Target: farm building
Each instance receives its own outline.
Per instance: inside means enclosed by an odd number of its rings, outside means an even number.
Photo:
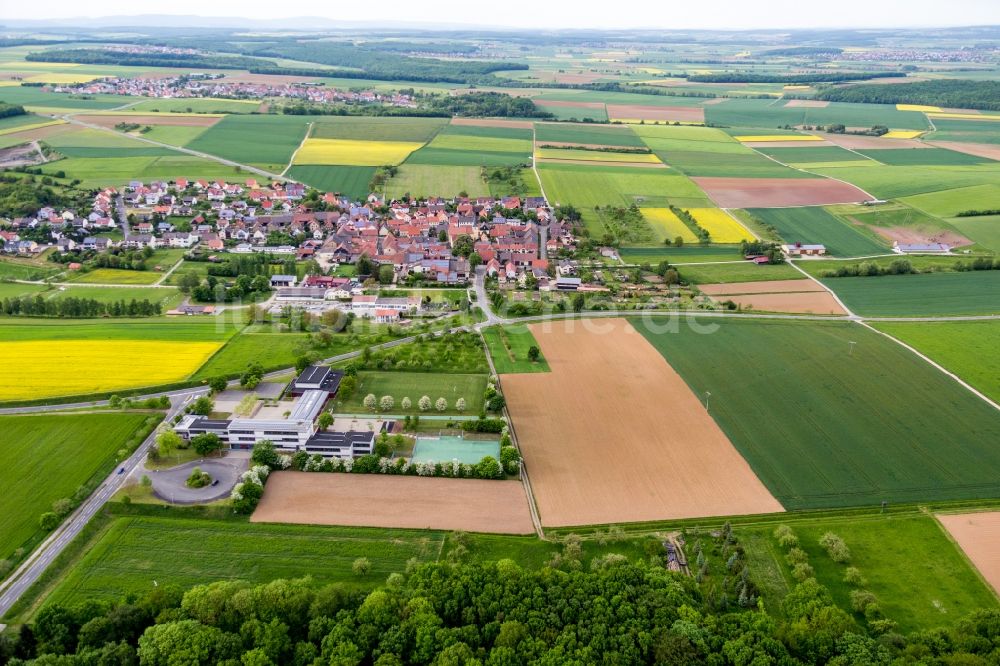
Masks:
[[[826,255],[827,251],[825,245],[821,244],[808,244],[797,243],[793,244],[786,244],[781,246],[784,253],[790,257],[815,256],[821,256]]]
[[[901,254],[946,254],[951,252],[951,246],[943,243],[918,243],[914,244],[900,243],[896,242],[893,246],[894,252]]]

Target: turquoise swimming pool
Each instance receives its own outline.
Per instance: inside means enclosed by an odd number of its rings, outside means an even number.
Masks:
[[[456,459],[463,463],[475,464],[481,461],[484,457],[489,456],[499,459],[500,447],[499,442],[466,440],[460,437],[448,436],[431,438],[427,437],[417,437],[414,447],[412,459],[413,463],[442,462],[450,462]]]

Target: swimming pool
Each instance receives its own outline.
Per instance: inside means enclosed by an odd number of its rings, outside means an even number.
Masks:
[[[481,461],[484,457],[489,456],[499,459],[500,447],[499,442],[467,440],[460,437],[447,436],[433,438],[427,437],[416,437],[412,458],[412,462],[416,463],[439,462],[449,462],[456,459],[463,463],[475,464]]]

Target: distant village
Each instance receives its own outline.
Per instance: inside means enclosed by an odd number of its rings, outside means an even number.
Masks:
[[[84,83],[54,85],[47,89],[53,92],[77,94],[105,94],[166,99],[209,98],[240,99],[259,101],[268,98],[279,98],[319,104],[348,103],[378,104],[404,108],[413,108],[418,105],[411,95],[395,92],[381,92],[373,90],[348,90],[329,87],[321,83],[302,81],[287,83],[266,83],[267,78],[248,75],[246,80],[219,74],[190,73],[185,75],[159,78],[107,77]]]

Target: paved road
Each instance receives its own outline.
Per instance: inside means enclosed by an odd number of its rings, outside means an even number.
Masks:
[[[248,469],[248,457],[225,457],[227,458],[204,459],[183,464],[173,468],[156,471],[145,471],[151,480],[154,493],[163,500],[179,504],[191,504],[208,502],[227,497],[243,472]],[[187,486],[186,481],[196,466],[220,483],[196,489]]]
[[[6,614],[23,593],[36,581],[63,550],[82,530],[103,506],[122,486],[124,482],[146,458],[148,449],[156,439],[154,430],[127,460],[117,466],[98,488],[55,530],[42,543],[15,572],[0,585],[0,617]],[[190,401],[190,396],[182,399],[174,399],[165,419],[168,423]]]

